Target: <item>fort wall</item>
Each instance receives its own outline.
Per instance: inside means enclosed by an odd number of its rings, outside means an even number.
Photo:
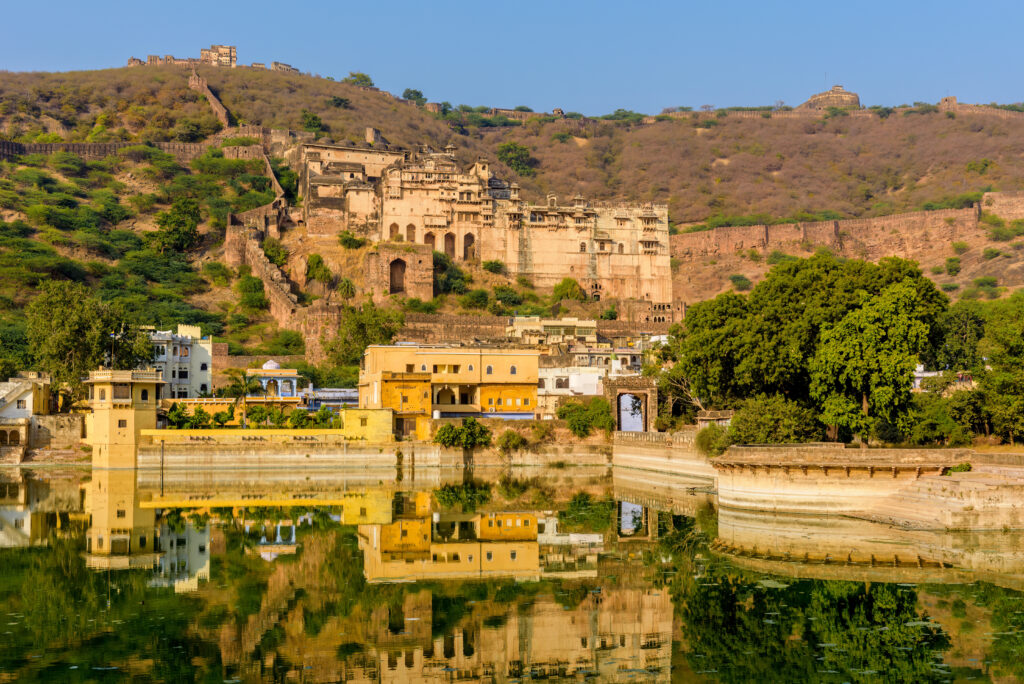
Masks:
[[[86,160],[98,160],[117,154],[119,150],[143,144],[136,142],[86,143],[23,143],[8,141],[0,141],[0,159],[9,159],[19,156],[31,154],[51,155],[56,152],[69,152],[77,155]],[[178,161],[187,162],[200,156],[206,151],[208,144],[202,143],[158,142],[148,144],[174,156]]]
[[[642,119],[643,124],[650,125],[666,118],[675,119],[689,119],[695,121],[710,119],[766,119],[807,120],[820,119],[823,115],[823,110],[812,108],[796,108],[791,110],[745,110],[741,111],[727,110],[668,112],[655,116],[649,116]],[[972,115],[987,116],[1005,120],[1018,120],[1024,117],[1024,112],[997,108],[987,105],[966,104],[957,102],[955,97],[943,99],[938,106],[939,112],[951,112],[957,115]],[[866,119],[878,117],[877,110],[867,109],[844,109],[846,115],[853,118]],[[891,116],[897,116],[913,110],[913,107],[894,107]]]
[[[205,78],[201,77],[193,70],[189,79],[189,88],[197,91],[204,95],[218,120],[226,127],[230,126],[230,116],[227,109],[210,89]]]
[[[983,195],[981,203],[981,211],[993,214],[1008,221],[1024,219],[1024,193],[1014,193],[992,192]]]
[[[798,246],[805,248],[824,246],[841,253],[868,259],[909,253],[923,241],[939,241],[950,242],[958,239],[965,233],[977,229],[981,208],[975,206],[970,208],[912,212],[881,217],[818,222],[745,226],[727,226],[706,231],[673,235],[670,239],[672,256],[678,259],[691,260],[750,249],[769,250]],[[1017,197],[993,199],[992,214],[997,206],[1015,215],[1018,211],[1024,217],[1024,195]],[[991,193],[986,198],[1003,194]]]

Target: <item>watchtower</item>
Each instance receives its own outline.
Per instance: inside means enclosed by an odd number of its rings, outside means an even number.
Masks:
[[[156,428],[160,389],[164,383],[158,370],[99,370],[91,372],[87,381],[89,402],[92,411],[88,433],[93,450],[92,462],[93,468],[135,468],[137,448],[142,430]]]

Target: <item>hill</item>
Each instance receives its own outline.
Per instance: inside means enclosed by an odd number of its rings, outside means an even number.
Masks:
[[[455,111],[444,118],[385,93],[320,78],[245,68],[221,69],[207,67],[199,70],[239,122],[296,130],[310,127],[302,112],[314,113],[322,124],[321,135],[337,141],[360,140],[367,125],[380,129],[395,144],[411,149],[427,144],[439,148],[452,141],[459,149],[460,161],[470,162],[482,154],[496,160],[498,145],[511,141],[527,146],[536,162],[535,174],[517,178],[527,196],[582,193],[590,198],[665,201],[676,224],[773,222],[790,217],[863,217],[912,210],[987,188],[1005,191],[1024,190],[1024,168],[1018,162],[1024,150],[1024,116],[1007,117],[1003,110],[976,108],[970,115],[943,112],[929,105],[853,118],[838,110],[804,118],[741,116],[741,112],[700,113],[641,125],[637,116],[619,120],[535,119],[519,125],[482,126],[483,116]],[[176,67],[134,67],[99,71],[52,74],[0,73],[0,130],[8,139],[121,140],[175,140],[192,143],[220,128],[199,95],[187,88],[188,70]],[[497,172],[513,179],[518,175],[498,163]]]
[[[374,89],[314,77],[245,68],[203,68],[199,71],[231,114],[231,123],[299,131],[324,140],[360,142],[367,127],[380,128],[392,143],[409,149],[455,145],[459,162],[466,166],[480,156],[502,160],[501,145],[524,145],[529,159],[492,164],[497,175],[521,184],[524,198],[581,193],[590,198],[666,202],[674,227],[672,246],[675,298],[691,303],[730,289],[746,289],[780,259],[808,255],[823,247],[842,255],[876,260],[891,254],[915,259],[947,293],[992,297],[1024,283],[1020,217],[980,206],[985,191],[1015,192],[1024,189],[1024,114],[974,106],[962,113],[925,105],[894,110],[834,110],[790,116],[769,112],[704,112],[645,118],[625,111],[603,120],[539,115],[524,121],[488,117],[477,108],[459,106],[441,114]],[[231,139],[201,93],[189,88],[189,69],[167,66],[49,74],[0,73],[0,141],[134,143],[203,147],[182,163],[165,154],[118,151],[106,159],[88,162],[65,153],[4,163],[0,171],[0,221],[4,221],[2,304],[16,336],[19,312],[45,273],[85,282],[166,326],[177,321],[197,322],[231,342],[235,351],[300,352],[301,339],[275,327],[254,291],[243,306],[244,288],[257,286],[219,263],[226,213],[249,210],[272,200],[267,169],[223,156],[228,147],[251,145],[255,140]],[[361,253],[304,240],[301,234],[287,232],[277,254],[288,276],[302,287],[300,304],[332,295],[308,280],[310,258],[317,257],[361,290]],[[202,209],[202,242],[188,254],[155,254],[145,236],[180,197],[196,198]],[[471,265],[466,269],[477,284],[542,311],[551,307],[545,293]],[[493,294],[489,305],[444,299],[409,310],[466,314],[486,306],[495,314],[504,310]],[[604,306],[591,303],[579,312],[599,316]],[[915,218],[885,217],[926,209]],[[820,239],[807,239],[808,221]],[[291,172],[278,165],[280,181]]]

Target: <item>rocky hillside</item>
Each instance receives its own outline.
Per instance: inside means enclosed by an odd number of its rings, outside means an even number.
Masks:
[[[481,154],[496,159],[498,145],[511,140],[528,147],[535,162],[533,175],[517,178],[528,197],[538,198],[549,192],[669,203],[671,219],[678,224],[771,222],[799,216],[826,218],[874,216],[917,209],[985,189],[1009,191],[1024,189],[1024,116],[1005,117],[1006,112],[955,114],[927,106],[864,117],[843,116],[841,111],[805,119],[751,117],[723,111],[711,116],[698,114],[641,125],[636,117],[619,120],[538,119],[522,125],[483,127],[479,115],[454,111],[445,118],[386,94],[320,78],[241,68],[232,70],[204,68],[201,73],[238,121],[277,128],[312,129],[333,140],[361,140],[365,126],[378,127],[393,143],[410,148],[454,142],[466,163]],[[197,141],[219,127],[201,96],[187,88],[188,70],[174,67],[136,67],[87,72],[14,74],[0,72],[0,132],[9,139],[110,141],[124,139]],[[497,170],[510,178],[517,175],[499,164]]]

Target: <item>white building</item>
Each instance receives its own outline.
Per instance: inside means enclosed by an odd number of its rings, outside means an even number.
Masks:
[[[187,522],[184,531],[180,533],[171,530],[166,523],[161,524],[159,540],[161,554],[154,578],[150,582],[150,586],[172,586],[177,594],[198,591],[200,581],[208,581],[210,572],[210,528],[209,523],[200,529],[195,527],[191,522]]]
[[[208,336],[202,337],[199,326],[179,324],[176,332],[168,331],[151,331],[150,336],[154,349],[154,359],[151,365],[161,372],[163,380],[168,383],[166,396],[170,398],[194,398],[209,394],[212,390],[212,339]]]
[[[545,419],[553,419],[558,406],[568,397],[590,397],[603,395],[603,380],[607,373],[607,367],[588,367],[572,366],[570,367],[542,367],[538,369],[538,384],[537,391],[538,417]]]

